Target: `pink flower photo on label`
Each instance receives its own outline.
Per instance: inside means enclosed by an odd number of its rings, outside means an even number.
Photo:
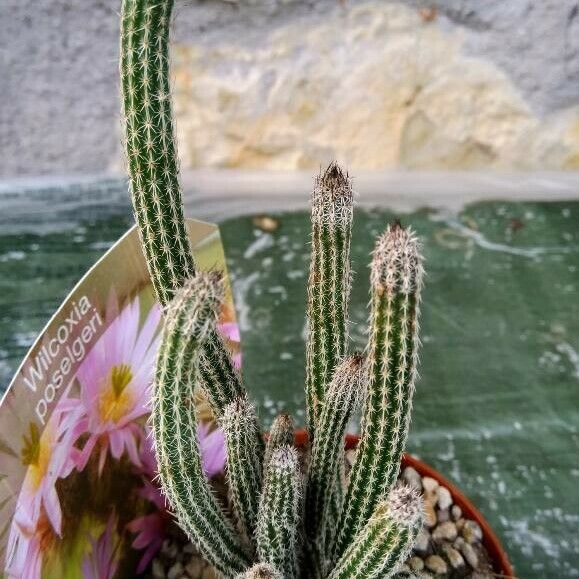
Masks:
[[[22,461],[29,466],[22,485],[8,539],[6,573],[11,577],[39,577],[42,560],[41,548],[48,536],[61,536],[62,514],[60,501],[56,491],[56,481],[69,475],[75,467],[73,459],[73,446],[77,438],[74,427],[80,416],[79,409],[70,408],[70,400],[62,398],[41,434],[36,423],[31,423],[29,435],[25,437],[22,453]]]
[[[88,438],[76,457],[77,468],[82,471],[94,451],[98,453],[98,468],[101,473],[108,453],[117,460],[126,452],[133,463],[140,466],[138,446],[142,433],[142,427],[134,421],[149,413],[150,386],[153,380],[156,356],[159,343],[157,332],[161,316],[159,306],[153,306],[139,332],[140,316],[140,302],[136,297],[110,325],[79,367],[77,378],[80,385],[79,406],[83,408],[83,417],[76,426],[77,434],[88,434]]]
[[[149,514],[137,517],[127,525],[128,530],[137,535],[132,544],[133,548],[144,551],[137,569],[137,573],[143,572],[161,547],[166,534],[167,526],[172,517],[166,509],[166,502],[158,486],[152,480],[158,472],[156,457],[151,443],[152,439],[149,432],[142,443],[141,459],[144,469],[143,487],[139,490],[139,494],[153,504],[156,510]],[[210,424],[200,423],[197,429],[203,469],[207,477],[211,479],[224,470],[226,459],[226,450],[223,432],[219,429],[211,430]]]
[[[84,557],[82,564],[83,579],[112,579],[116,572],[118,567],[118,561],[115,550],[115,537],[116,519],[113,514],[109,519],[105,529],[101,535],[97,540],[91,539],[91,552]]]

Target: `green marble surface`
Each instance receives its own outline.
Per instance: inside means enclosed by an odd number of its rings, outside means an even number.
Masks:
[[[428,276],[424,296],[421,369],[409,449],[443,472],[475,501],[501,537],[520,577],[556,578],[579,576],[579,299],[579,202],[515,203],[492,202],[472,205],[456,216],[423,210],[401,217],[423,237]],[[282,408],[303,419],[304,310],[308,260],[308,219],[305,213],[278,214],[280,227],[272,234],[255,229],[250,216],[221,223],[242,334],[246,380],[266,419]],[[120,202],[114,211],[93,206],[71,208],[68,215],[31,217],[26,227],[17,226],[21,216],[0,215],[0,383],[4,388],[33,339],[77,280],[133,222],[127,204]],[[386,210],[357,213],[353,244],[355,278],[352,296],[352,344],[363,348],[368,296],[367,267],[373,238],[393,216]],[[35,218],[44,225],[35,233]]]

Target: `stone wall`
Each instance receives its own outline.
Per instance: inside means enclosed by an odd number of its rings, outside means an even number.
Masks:
[[[177,0],[173,51],[175,103],[182,166],[280,169],[311,169],[335,157],[356,169],[400,168],[423,169],[574,169],[579,168],[579,3],[575,0],[460,0],[440,0],[436,2],[355,0],[198,0],[187,3]],[[0,15],[4,30],[0,38],[2,76],[0,115],[0,175],[111,171],[122,170],[118,109],[117,54],[117,4],[101,0],[3,0]]]

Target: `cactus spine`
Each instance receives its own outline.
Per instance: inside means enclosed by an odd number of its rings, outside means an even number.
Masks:
[[[222,573],[227,576],[235,575],[248,566],[249,559],[231,525],[225,518],[213,494],[202,469],[194,412],[191,407],[194,387],[198,373],[198,364],[201,347],[215,321],[217,304],[220,300],[215,275],[198,273],[179,290],[168,307],[157,364],[152,417],[155,446],[159,463],[159,473],[162,486],[176,513],[179,522],[208,560]]]
[[[339,533],[333,556],[340,557],[371,515],[379,501],[386,498],[398,475],[401,457],[407,436],[416,376],[418,341],[418,323],[420,294],[422,282],[422,263],[417,240],[411,231],[404,229],[396,222],[378,239],[373,255],[371,270],[371,325],[368,355],[369,380],[361,427],[362,435],[352,472],[339,525]]]
[[[227,406],[220,422],[225,436],[227,451],[227,469],[228,481],[233,500],[233,507],[239,523],[242,533],[247,540],[252,541],[256,529],[258,510],[262,484],[262,466],[264,454],[264,444],[253,405],[244,397],[236,400]]]
[[[320,415],[326,389],[336,366],[345,352],[347,336],[347,318],[350,287],[350,244],[353,209],[353,196],[350,178],[333,162],[328,168],[317,177],[312,196],[312,244],[308,291],[307,317],[309,330],[306,357],[306,391],[308,432],[312,441],[315,437],[317,422]]]
[[[376,507],[372,516],[354,542],[350,545],[329,576],[329,579],[384,579],[390,578],[409,554],[422,522],[422,501],[417,492],[408,485],[394,488],[388,500],[379,502]]]
[[[283,446],[274,450],[265,475],[265,482],[259,510],[258,525],[256,537],[260,561],[267,563],[280,570],[285,579],[297,579],[299,567],[300,540],[302,509],[301,501],[302,495],[302,484],[299,460],[296,449],[289,446]]]

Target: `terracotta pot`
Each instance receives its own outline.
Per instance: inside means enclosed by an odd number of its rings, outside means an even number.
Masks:
[[[450,482],[437,471],[423,462],[405,453],[402,460],[402,467],[411,466],[422,476],[428,476],[436,480],[450,491],[454,502],[460,507],[466,518],[473,520],[481,527],[483,534],[483,543],[491,558],[494,573],[503,578],[515,578],[514,573],[507,556],[498,538],[486,520],[473,504],[455,485]],[[305,430],[297,430],[296,435],[296,446],[304,446],[307,442],[307,434]],[[360,436],[348,434],[346,438],[346,449],[356,448]]]

